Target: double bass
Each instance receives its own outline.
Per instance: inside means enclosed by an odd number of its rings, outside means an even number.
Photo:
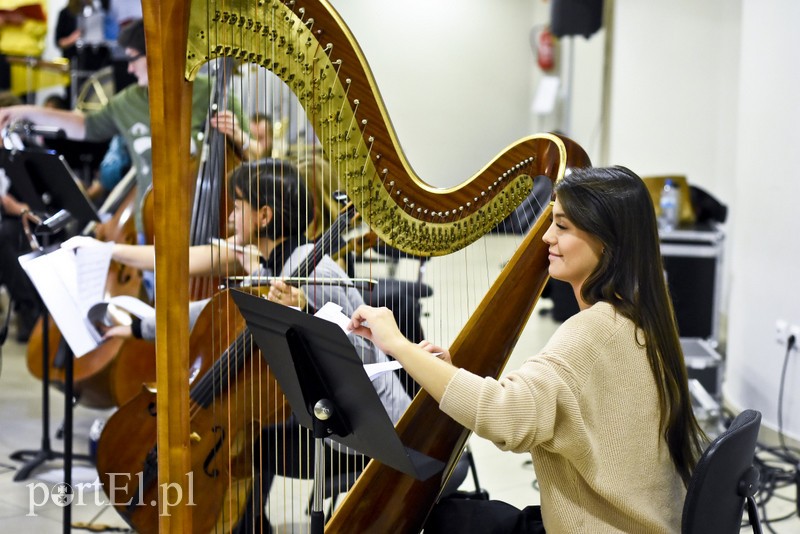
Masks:
[[[513,143],[461,186],[444,190],[427,184],[415,174],[401,149],[363,54],[339,15],[323,0],[291,1],[229,1],[212,10],[203,3],[144,1],[148,42],[160,43],[159,60],[173,68],[185,63],[185,76],[191,80],[202,63],[222,54],[258,64],[278,75],[294,91],[313,126],[328,159],[340,166],[339,177],[359,212],[380,240],[413,256],[439,256],[460,250],[481,237],[507,216],[530,193],[534,176],[544,175],[556,182],[571,168],[590,165],[585,152],[569,139],[551,134],[534,135]],[[421,483],[373,461],[368,466],[326,527],[333,532],[418,532],[456,460],[469,433],[441,413],[425,393],[419,393],[396,428],[405,445],[449,464],[444,474]],[[450,349],[455,363],[479,374],[496,376],[509,355],[547,279],[547,255],[541,239],[550,210],[545,210]],[[186,419],[186,366],[185,327],[167,307],[166,297],[185,307],[186,289],[172,286],[187,267],[186,236],[179,235],[158,252],[157,263],[164,268],[162,281],[166,304],[157,320],[164,342],[157,349],[171,355],[171,363],[159,376],[159,390],[166,390],[177,405],[170,418],[159,418],[159,449],[176,452],[159,463],[160,480],[189,486],[185,476],[188,460],[176,451],[188,448],[189,431]],[[160,97],[171,103],[162,112],[178,114],[187,97],[187,82],[163,70],[157,84]],[[191,530],[191,507],[176,506],[160,521],[163,531]],[[181,143],[177,140],[162,153],[163,172],[170,173],[182,163],[170,154],[180,154]],[[178,181],[160,183],[163,202],[182,187]],[[166,24],[185,30],[189,43],[159,31]],[[507,328],[487,328],[501,321]],[[163,233],[169,228],[163,219]]]

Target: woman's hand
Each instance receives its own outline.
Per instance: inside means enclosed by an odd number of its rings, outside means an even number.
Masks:
[[[105,340],[113,338],[117,338],[128,339],[133,337],[131,326],[127,325],[119,325],[108,328],[103,334],[103,339]]]
[[[426,340],[421,340],[418,344],[422,349],[428,352],[442,360],[448,363],[452,364],[451,356],[448,350],[441,347],[433,344]]]
[[[268,300],[287,306],[296,307],[302,309],[306,307],[308,301],[303,291],[298,288],[293,287],[280,280],[275,280],[271,282],[271,286],[267,296]]]
[[[357,308],[352,317],[349,326],[349,330],[358,335],[370,340],[381,350],[385,353],[397,357],[398,349],[404,345],[411,345],[410,341],[405,338],[400,331],[391,310],[385,307],[378,308],[362,305]]]

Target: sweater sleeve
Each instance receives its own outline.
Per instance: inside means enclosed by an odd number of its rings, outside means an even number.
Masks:
[[[586,453],[590,447],[582,405],[583,389],[598,356],[598,350],[616,331],[613,308],[608,305],[598,305],[574,316],[560,326],[539,354],[529,359],[518,369],[498,379],[480,377],[460,369],[448,384],[440,404],[441,409],[461,424],[495,443],[500,449],[524,453],[538,446],[576,459]]]
[[[536,446],[558,449],[567,454],[580,455],[584,448],[584,442],[580,439],[584,434],[578,399],[567,378],[569,374],[558,368],[558,364],[543,356],[537,356],[527,361],[520,369],[497,380],[489,377],[484,378],[460,369],[449,383],[440,404],[441,409],[461,424],[494,443],[498,448],[520,453],[529,451]]]

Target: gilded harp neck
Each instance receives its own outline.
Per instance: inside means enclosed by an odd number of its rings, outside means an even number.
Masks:
[[[416,175],[403,154],[364,55],[339,15],[324,1],[292,2],[286,3],[276,0],[230,0],[223,9],[209,10],[203,0],[193,0],[188,37],[186,76],[192,80],[203,63],[220,56],[228,56],[264,67],[280,78],[294,93],[305,110],[328,160],[335,166],[349,196],[366,222],[384,242],[412,255],[431,256],[447,254],[466,246],[485,234],[512,212],[531,191],[533,177],[546,174],[553,182],[563,175],[567,157],[564,142],[557,136],[546,134],[526,138],[509,147],[475,175],[458,187],[443,189],[430,186]]]

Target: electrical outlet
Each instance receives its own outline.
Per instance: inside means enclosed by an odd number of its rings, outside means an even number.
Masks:
[[[788,336],[789,326],[787,322],[780,319],[776,321],[775,328],[775,340],[777,344],[784,345],[786,344]]]
[[[790,324],[784,320],[780,319],[776,321],[775,328],[775,339],[776,343],[785,347],[788,341],[789,336],[793,335],[795,339],[795,343],[792,350],[795,351],[800,352],[800,325]]]

